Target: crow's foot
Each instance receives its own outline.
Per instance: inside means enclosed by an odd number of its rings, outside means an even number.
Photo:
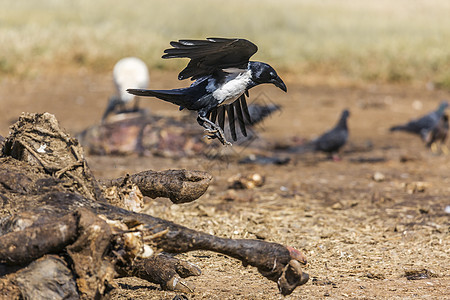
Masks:
[[[204,127],[206,132],[207,132],[206,137],[209,139],[213,139],[217,138],[223,145],[229,145],[231,146],[232,144],[226,140],[225,135],[222,129],[222,128],[205,117],[199,116],[198,115],[199,124]]]

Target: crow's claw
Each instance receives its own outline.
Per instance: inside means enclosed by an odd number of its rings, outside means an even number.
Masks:
[[[212,139],[216,138],[224,145],[232,145],[231,143],[226,140],[225,135],[222,129],[222,128],[205,117],[199,116],[198,119],[199,124],[204,127],[206,132],[207,132],[207,135],[206,135],[208,139]]]

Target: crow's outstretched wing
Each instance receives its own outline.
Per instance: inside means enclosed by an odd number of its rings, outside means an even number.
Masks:
[[[229,68],[234,68],[245,69],[251,56],[256,53],[258,49],[256,45],[245,39],[209,38],[205,40],[186,40],[172,41],[170,44],[173,48],[166,49],[162,58],[189,58],[191,59],[186,68],[181,71],[178,77],[179,80],[185,79],[191,77],[192,81],[204,76],[212,74],[217,70]]]

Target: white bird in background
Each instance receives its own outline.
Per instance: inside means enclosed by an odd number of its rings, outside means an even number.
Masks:
[[[109,114],[114,111],[117,106],[121,108],[120,112],[125,112],[125,106],[133,100],[135,96],[125,91],[129,88],[136,88],[143,89],[148,88],[149,82],[149,74],[147,66],[141,59],[134,57],[127,57],[118,61],[115,65],[113,71],[113,78],[115,86],[116,86],[117,94],[111,97],[102,118],[102,121],[106,119]],[[138,102],[136,99],[133,111],[139,111]]]

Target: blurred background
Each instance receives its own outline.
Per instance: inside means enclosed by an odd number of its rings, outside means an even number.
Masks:
[[[339,81],[424,82],[450,88],[450,2],[445,0],[379,0],[375,1],[329,0],[285,0],[209,1],[192,0],[156,1],[81,0],[77,1],[49,0],[0,0],[0,77],[10,76],[31,77],[50,69],[73,68],[84,68],[94,72],[110,71],[115,62],[125,56],[138,56],[146,62],[151,70],[160,69],[179,70],[186,62],[181,60],[165,61],[160,59],[162,53],[169,45],[169,41],[182,38],[229,37],[241,37],[249,39],[259,46],[259,51],[253,59],[267,61],[277,68],[301,78],[322,77],[320,81]]]

